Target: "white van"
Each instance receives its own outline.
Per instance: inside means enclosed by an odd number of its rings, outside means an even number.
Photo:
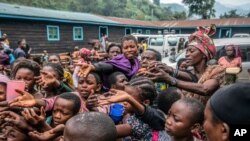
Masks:
[[[240,47],[242,54],[242,72],[238,74],[238,80],[241,81],[250,81],[250,77],[248,72],[250,69],[250,38],[226,38],[222,39],[214,39],[214,41],[216,48],[217,52],[215,58],[216,59],[218,60],[220,57],[225,56],[225,48],[224,48],[226,45],[233,44],[239,47]],[[176,68],[177,63],[181,58],[185,58],[186,51],[183,51],[183,52],[179,54],[173,59],[169,57],[166,57],[162,59],[162,62],[165,63],[170,66]]]
[[[149,37],[148,42],[148,47],[156,50],[160,52],[164,57],[169,56],[172,49],[175,49],[175,53],[177,53],[177,51],[179,40],[180,38],[184,38],[185,42],[187,41],[190,34],[169,34],[167,35],[159,35],[156,37]]]

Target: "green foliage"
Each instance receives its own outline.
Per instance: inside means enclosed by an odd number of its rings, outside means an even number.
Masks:
[[[245,16],[238,14],[236,9],[232,10],[231,10],[226,13],[225,13],[222,15],[220,15],[220,18],[240,18]],[[249,14],[250,14],[250,13],[249,12]],[[247,14],[247,16],[248,16],[248,15]]]
[[[42,8],[45,8],[58,10],[62,10],[78,12],[83,12],[90,13],[107,16],[112,16],[126,18],[130,18],[134,19],[150,21],[165,20],[186,19],[186,14],[182,12],[173,12],[168,8],[160,7],[159,4],[160,0],[154,0],[154,4],[148,0],[0,0],[0,2],[4,2],[8,3],[24,5]]]
[[[189,9],[189,16],[191,16],[195,14],[196,15],[198,15],[202,17],[202,19],[210,19],[211,17],[215,17],[215,9],[213,8],[215,3],[215,0],[183,0],[182,2],[187,5],[188,5]]]

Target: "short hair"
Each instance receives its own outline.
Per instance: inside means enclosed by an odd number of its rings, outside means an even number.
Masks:
[[[173,103],[180,99],[181,97],[180,93],[179,95],[177,91],[178,89],[175,87],[170,87],[165,91],[160,92],[157,98],[158,108],[164,112],[166,114],[167,114]]]
[[[88,139],[88,141],[115,141],[117,136],[116,128],[114,123],[111,118],[107,115],[103,113],[97,112],[84,112],[86,113],[81,113],[69,119],[66,124],[64,132],[64,138],[68,138],[73,139],[77,141],[82,141],[86,139]]]
[[[110,85],[111,86],[115,84],[116,84],[117,80],[117,76],[121,75],[125,75],[121,72],[115,72],[111,74],[110,74],[108,78],[108,81]]]
[[[109,51],[112,47],[118,47],[121,51],[121,44],[117,43],[112,43],[108,46],[107,51],[108,53]]]
[[[187,109],[190,109],[191,113],[192,112],[191,116],[192,114],[192,119],[191,117],[192,123],[197,123],[202,124],[204,120],[204,111],[205,107],[201,102],[196,99],[192,98],[183,98],[177,101],[178,102],[185,103],[187,105]]]
[[[56,54],[53,54],[48,57],[49,58],[52,56],[56,56],[59,60],[60,63],[61,61],[61,60],[60,56]]]
[[[75,115],[79,112],[81,105],[81,101],[79,97],[80,96],[78,96],[75,94],[71,92],[65,92],[67,93],[63,93],[58,96],[57,99],[60,98],[67,100],[72,101],[73,105],[73,110],[72,108],[73,112],[73,115]]]
[[[131,40],[133,40],[135,43],[137,47],[138,42],[136,38],[132,35],[126,35],[128,36],[124,36],[121,41],[121,47],[123,47],[123,43],[126,41]]]
[[[40,74],[40,69],[41,69],[39,65],[39,64],[34,61],[26,59],[23,59],[19,60],[14,61],[16,62],[14,66],[13,64],[12,70],[11,68],[12,71],[11,76],[13,78],[15,78],[16,74],[19,69],[23,68],[31,70],[34,74],[35,76],[39,76]]]
[[[153,102],[155,99],[157,95],[156,88],[155,90],[154,82],[152,82],[149,78],[140,76],[136,77],[135,77],[130,80],[129,84],[132,86],[138,87],[142,90],[141,95],[141,96],[143,99],[144,100],[150,100],[150,104],[153,104]]]
[[[154,52],[156,56],[156,61],[162,61],[162,58],[161,53],[154,49],[150,48],[146,49],[153,52]]]
[[[57,74],[59,78],[56,79],[62,80],[64,77],[64,70],[61,64],[49,63],[48,63],[43,66],[45,67],[51,67]]]

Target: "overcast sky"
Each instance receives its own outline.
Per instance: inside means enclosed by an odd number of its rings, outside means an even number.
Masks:
[[[250,3],[250,0],[215,0],[221,3],[222,4],[236,5],[240,5],[248,3]],[[161,0],[162,3],[180,3],[181,5],[182,1],[183,0]]]

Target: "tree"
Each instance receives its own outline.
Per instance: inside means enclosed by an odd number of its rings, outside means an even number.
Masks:
[[[196,15],[198,15],[202,17],[202,19],[210,19],[211,17],[215,17],[215,9],[213,7],[215,3],[215,0],[183,0],[182,2],[186,5],[188,5],[189,9],[189,16],[191,16],[195,14]]]
[[[231,10],[226,13],[225,13],[222,15],[220,15],[220,18],[236,18],[245,17],[239,14],[237,14],[237,10],[235,9],[233,10]]]
[[[154,2],[153,0],[154,4],[159,6],[160,4],[160,0],[154,0]]]

